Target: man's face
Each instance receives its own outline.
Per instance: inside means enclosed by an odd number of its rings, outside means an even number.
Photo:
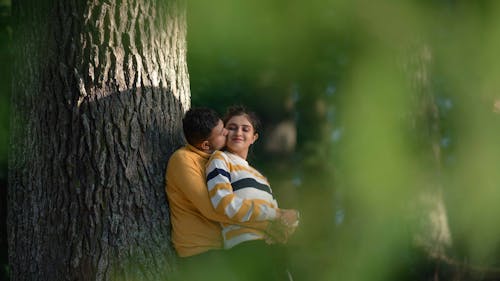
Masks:
[[[212,129],[211,134],[208,139],[209,145],[210,145],[210,149],[212,152],[216,150],[218,150],[224,147],[225,146],[228,132],[224,127],[222,120],[219,120],[218,124]]]

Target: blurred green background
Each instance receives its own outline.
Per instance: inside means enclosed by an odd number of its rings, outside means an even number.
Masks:
[[[293,0],[213,1],[191,0],[188,4],[188,60],[193,106],[209,106],[223,114],[226,107],[233,104],[244,104],[258,113],[265,126],[249,161],[268,177],[282,207],[301,209],[302,225],[289,243],[290,264],[296,280],[498,280],[500,264],[500,227],[498,223],[500,191],[500,122],[500,55],[500,1],[433,0],[375,1],[320,0],[300,1]],[[0,174],[2,195],[6,194],[6,180],[10,79],[10,2],[2,0],[0,4],[0,59],[1,65]],[[2,264],[7,261],[2,249]]]
[[[12,38],[12,32],[10,14],[10,1],[6,0],[0,0],[0,280],[8,280],[7,253],[6,217],[7,211],[6,205],[7,201],[7,164],[9,145],[9,128],[11,73],[10,69],[12,62],[12,54],[10,49]]]
[[[256,146],[252,163],[268,176],[282,207],[298,207],[304,216],[301,227],[290,243],[290,257],[296,280],[498,280],[500,263],[500,228],[496,222],[500,209],[495,203],[500,198],[499,173],[500,164],[499,131],[500,96],[497,78],[500,73],[500,3],[493,1],[339,1],[239,1],[217,0],[213,1],[190,1],[188,8],[188,57],[193,105],[212,106],[222,113],[229,104],[242,103],[257,111],[266,127]]]

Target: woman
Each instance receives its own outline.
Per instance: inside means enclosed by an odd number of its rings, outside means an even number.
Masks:
[[[223,121],[228,132],[226,146],[223,151],[216,151],[209,160],[206,172],[207,182],[210,198],[215,210],[241,222],[251,219],[277,221],[288,228],[288,234],[292,234],[298,224],[298,212],[294,210],[287,210],[279,209],[267,179],[263,176],[246,161],[250,147],[258,138],[259,121],[255,114],[240,106],[230,107]],[[266,274],[269,278],[269,268],[277,269],[276,263],[268,260],[275,251],[267,242],[271,240],[267,234],[258,230],[234,224],[222,224],[222,232],[225,249],[235,248],[230,253],[240,262],[233,266],[239,267],[238,272],[251,270],[256,276],[252,276],[252,280],[261,280],[259,274]],[[259,199],[255,204],[245,199]]]

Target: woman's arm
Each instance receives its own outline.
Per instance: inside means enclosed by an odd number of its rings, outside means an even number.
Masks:
[[[224,157],[222,152],[215,152],[210,159],[207,168],[207,184],[210,200],[215,210],[219,213],[239,222],[252,221],[256,221],[275,220],[280,218],[281,214],[279,210],[273,203],[263,199],[244,199],[237,196],[233,191],[233,187],[231,184],[229,163],[228,159]],[[258,185],[257,181],[255,184]]]

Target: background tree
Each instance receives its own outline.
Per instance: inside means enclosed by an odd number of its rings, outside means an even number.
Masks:
[[[15,31],[15,60],[13,73],[12,100],[11,154],[9,166],[9,258],[12,280],[160,280],[171,271],[173,251],[170,245],[168,208],[165,200],[163,174],[168,157],[181,142],[181,115],[191,105],[186,58],[186,29],[185,0],[100,1],[20,0],[12,3]]]

